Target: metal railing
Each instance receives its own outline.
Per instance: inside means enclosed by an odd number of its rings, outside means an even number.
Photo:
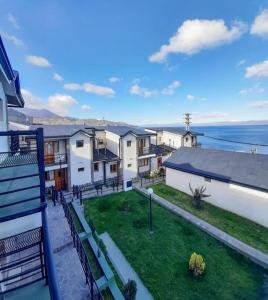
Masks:
[[[45,163],[46,165],[55,164],[62,164],[67,162],[67,154],[65,153],[56,153],[58,154],[45,155],[44,157]]]
[[[64,212],[65,216],[67,219],[70,229],[73,240],[74,247],[76,248],[86,279],[86,282],[89,288],[89,299],[92,300],[103,300],[103,299],[93,275],[88,259],[86,252],[79,236],[75,228],[75,227],[72,215],[64,196],[62,192],[60,194],[60,198],[61,202]]]
[[[148,155],[149,154],[153,154],[154,152],[152,147],[150,146],[148,147],[139,147],[137,148],[138,156]]]

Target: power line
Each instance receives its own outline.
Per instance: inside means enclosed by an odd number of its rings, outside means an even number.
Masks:
[[[210,136],[204,135],[204,137],[216,140],[218,140],[226,142],[241,144],[248,145],[257,146],[268,147],[268,144],[260,144],[245,142],[243,142],[231,140],[220,138]]]

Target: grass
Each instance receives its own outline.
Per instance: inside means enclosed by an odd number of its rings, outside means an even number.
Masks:
[[[264,270],[208,235],[189,222],[173,214],[169,211],[153,202],[153,234],[149,234],[148,221],[148,198],[134,191],[129,191],[110,195],[85,201],[85,215],[87,220],[92,219],[99,233],[108,232],[124,254],[143,282],[151,292],[155,299],[166,299],[207,300],[214,299],[220,300],[237,299],[264,299],[264,286],[268,275]],[[188,270],[188,263],[190,256],[194,251],[203,255],[207,266],[204,276],[199,279],[192,278]]]
[[[229,234],[246,243],[268,254],[268,229],[249,220],[235,214],[212,205],[203,201],[201,209],[196,209],[192,204],[192,197],[180,191],[161,183],[153,185],[154,193],[160,196],[191,213],[224,231]]]

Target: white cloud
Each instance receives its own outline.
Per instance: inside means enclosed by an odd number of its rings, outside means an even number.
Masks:
[[[268,38],[268,9],[264,9],[255,19],[254,22],[251,27],[250,33],[256,35],[266,38]]]
[[[106,87],[97,85],[90,83],[79,84],[77,83],[66,83],[68,84],[64,84],[64,88],[68,90],[81,90],[88,93],[96,94],[96,95],[112,97],[115,95],[115,91],[113,89]]]
[[[78,104],[78,101],[71,96],[70,95],[60,94],[55,94],[53,95],[48,97],[48,108],[53,112],[61,116],[67,116],[69,112],[69,109],[75,105],[76,104]]]
[[[134,95],[137,95],[147,98],[155,96],[160,95],[170,96],[174,94],[178,87],[179,88],[181,86],[181,82],[177,80],[174,81],[169,85],[165,88],[160,91],[156,89],[151,89],[143,87],[142,88],[139,84],[140,80],[135,79],[130,89],[130,93]]]
[[[260,94],[265,92],[265,88],[260,87],[257,85],[255,86],[250,88],[246,88],[239,91],[239,94],[243,96],[249,95],[250,94]]]
[[[143,96],[141,97],[147,98],[157,95],[157,91],[155,90],[151,90],[147,88],[144,88],[140,86],[137,84],[133,84],[131,87],[130,92],[131,94],[136,95]]]
[[[15,29],[19,29],[20,27],[18,24],[17,20],[16,19],[12,14],[8,14],[8,21],[12,24]]]
[[[63,81],[63,77],[57,73],[54,73],[53,78],[54,80],[62,82],[60,81]]]
[[[87,111],[91,109],[92,108],[88,105],[85,104],[81,106],[81,109],[85,111]]]
[[[46,58],[38,56],[34,56],[30,55],[32,56],[26,56],[26,58],[25,59],[28,64],[30,64],[41,67],[51,67],[51,64]]]
[[[116,77],[110,77],[109,80],[110,83],[116,83],[122,80],[120,79],[122,78]]]
[[[22,40],[18,38],[13,35],[9,35],[9,34],[5,32],[1,32],[2,37],[6,39],[7,40],[11,41],[15,46],[23,46],[24,44]]]
[[[195,97],[193,95],[189,94],[186,96],[189,101],[190,99],[190,101],[195,99]]]
[[[161,63],[165,62],[168,55],[172,53],[176,54],[180,53],[182,54],[191,55],[199,52],[204,49],[208,49],[225,44],[230,43],[237,39],[245,32],[247,27],[245,23],[236,21],[230,29],[226,26],[224,20],[220,19],[216,20],[204,20],[196,19],[194,20],[188,20],[184,21],[182,25],[178,29],[176,33],[169,39],[169,43],[166,45],[162,45],[159,51],[150,56],[149,59],[152,62],[156,62]]]
[[[44,103],[40,97],[34,95],[29,91],[25,89],[21,89],[21,92],[23,97],[25,101],[25,107],[33,109],[41,109],[46,108],[46,104]]]
[[[180,81],[175,80],[177,81],[173,81],[168,87],[163,89],[162,92],[163,95],[173,95],[175,93],[176,89],[180,87],[181,85]]]
[[[33,95],[30,91],[23,89],[21,89],[22,95],[25,101],[25,107],[33,109],[47,109],[54,113],[58,114],[59,115],[64,116],[68,115],[70,108],[71,108],[76,104],[78,104],[78,101],[71,96],[69,95],[59,94],[55,94],[48,97],[47,101],[43,101],[40,97]]]
[[[246,62],[246,60],[244,59],[240,60],[236,65],[236,67],[239,67],[245,64]]]
[[[255,64],[246,68],[246,72],[245,77],[247,78],[254,77],[259,78],[264,77],[268,77],[268,60],[265,60],[265,61]]]
[[[268,108],[268,100],[263,100],[259,101],[254,101],[250,103],[249,102],[249,107],[254,108],[262,109],[264,108]]]
[[[231,121],[228,114],[224,112],[220,112],[215,111],[211,112],[193,112],[192,114],[194,123],[203,123],[218,122]]]

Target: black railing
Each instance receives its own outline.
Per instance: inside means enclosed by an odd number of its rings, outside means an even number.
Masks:
[[[140,183],[141,187],[147,185],[149,185],[157,183],[164,182],[166,177],[165,173],[162,173],[162,174],[151,176],[150,175],[142,176],[140,179]]]
[[[62,192],[60,194],[61,203],[64,211],[65,216],[67,219],[70,229],[73,240],[74,247],[76,248],[86,279],[86,282],[89,288],[89,299],[92,300],[103,300],[103,299],[93,275],[88,259],[86,252],[79,236],[75,228],[74,222],[69,208],[64,196]]]
[[[149,146],[150,147],[138,147],[138,156],[148,155],[149,154],[153,154],[154,152],[153,147]]]
[[[4,239],[0,240],[0,260],[7,262],[5,263],[1,263],[0,268],[0,273],[3,275],[0,281],[1,288],[1,293],[6,293],[46,278],[46,272],[43,243],[43,235],[42,228],[41,227],[24,232],[17,235],[8,237]]]
[[[56,153],[58,154],[45,155],[44,157],[45,163],[46,165],[55,164],[62,164],[67,162],[67,154],[65,153]]]

